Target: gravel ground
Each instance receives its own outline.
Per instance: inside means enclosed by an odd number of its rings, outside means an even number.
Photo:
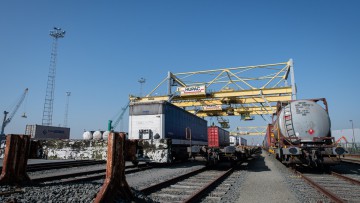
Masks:
[[[240,195],[238,196],[237,203],[260,202],[299,202],[295,196],[287,185],[282,171],[279,171],[274,162],[275,161],[271,159],[265,154],[256,155],[255,159],[249,162],[247,166],[247,172],[245,180],[239,187]]]
[[[295,197],[298,203],[299,202],[303,202],[301,203],[309,202],[313,203],[318,202],[325,202],[323,203],[330,202],[328,198],[320,193],[315,189],[298,176],[296,175],[280,162],[277,160],[272,156],[268,155],[268,153],[264,152],[263,152],[262,156],[267,160],[273,163],[274,168],[273,169],[273,170],[277,170],[281,174],[284,179],[283,180],[284,186],[288,188],[288,189]],[[277,191],[276,193],[281,193],[281,191]]]
[[[204,198],[202,202],[227,202],[231,203],[250,202],[329,202],[329,200],[310,186],[300,178],[292,173],[292,172],[277,160],[265,152],[256,159],[244,164],[225,180],[223,184],[231,184],[230,188],[225,190],[224,195],[220,198]],[[103,183],[103,179],[84,183],[68,184],[52,184],[33,186],[25,186],[18,189],[22,192],[0,197],[0,202],[6,202],[12,200],[19,202],[92,202]],[[165,180],[188,172],[203,167],[203,163],[195,162],[188,162],[171,166],[156,168],[126,175],[127,181],[137,197],[144,202],[151,202],[153,201],[138,192],[142,188],[161,182]],[[28,174],[32,177],[48,173],[60,173],[74,171],[91,170],[104,167],[104,165],[97,165],[93,166],[76,167],[75,169],[60,169],[48,171],[33,172]],[[351,174],[356,175],[360,174],[359,166],[355,165],[345,165],[341,166],[331,167],[337,170]],[[15,186],[0,186],[0,192],[15,190]],[[219,184],[218,189],[214,189],[213,194],[217,193],[220,190],[224,189],[222,184]]]
[[[18,202],[30,203],[35,202],[92,202],[97,193],[103,184],[103,180],[98,180],[84,183],[68,184],[50,184],[34,186],[24,186],[20,188],[21,192],[9,195],[10,196],[0,196],[0,202],[5,202],[15,200]],[[129,183],[129,186],[133,188],[135,194],[146,201],[151,202],[151,200],[147,199],[139,194],[136,189],[139,189],[152,184],[161,182],[163,180],[203,167],[203,164],[196,162],[189,162],[182,164],[177,164],[170,167],[156,168],[126,175],[127,182]],[[13,186],[0,186],[0,192],[11,191],[17,188]],[[35,176],[44,173],[50,173],[49,171],[43,171],[31,173],[31,176]],[[76,171],[83,170],[86,168],[95,169],[91,166],[87,167],[77,167]],[[72,169],[66,169],[66,172],[72,172]],[[64,169],[56,171],[64,172]],[[94,166],[98,168],[103,166]],[[53,169],[51,173],[54,173]]]
[[[246,171],[242,170],[240,165],[239,169],[238,167],[235,171],[219,185],[213,190],[211,192],[208,196],[202,199],[201,202],[205,203],[226,202],[236,202],[237,199],[240,195],[240,191],[239,189],[241,185],[245,180],[245,177],[246,179],[248,173]]]

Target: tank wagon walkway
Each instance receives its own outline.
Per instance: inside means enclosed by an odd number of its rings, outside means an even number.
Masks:
[[[266,152],[262,154],[258,155],[258,157],[251,161],[247,167],[248,173],[246,178],[240,189],[240,196],[236,203],[262,202],[260,203],[267,202],[267,203],[274,202],[299,202],[287,186],[285,180],[282,174],[278,170],[273,161],[268,156]]]

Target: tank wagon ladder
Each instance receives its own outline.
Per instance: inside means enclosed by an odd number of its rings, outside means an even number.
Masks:
[[[292,119],[291,107],[285,107],[284,109],[285,113],[284,111],[285,118],[284,116],[285,120],[285,128],[287,132],[289,137],[295,137],[295,135]]]

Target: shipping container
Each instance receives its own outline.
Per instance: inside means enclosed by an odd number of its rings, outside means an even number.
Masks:
[[[189,144],[191,139],[191,145],[207,145],[207,121],[183,109],[165,101],[153,101],[155,102],[132,103],[130,104],[129,113],[129,139],[172,139],[172,144]]]
[[[244,138],[240,137],[240,142],[241,146],[247,146],[247,140]]]
[[[222,147],[229,146],[230,142],[229,132],[217,126],[211,126],[209,127],[208,128],[208,146],[211,147]]]
[[[42,139],[69,139],[70,137],[70,128],[60,127],[48,126],[38,125],[34,124],[36,125],[26,125],[25,134],[27,135],[31,135],[31,138]]]
[[[239,144],[239,140],[237,136],[230,136],[230,146],[238,146]]]

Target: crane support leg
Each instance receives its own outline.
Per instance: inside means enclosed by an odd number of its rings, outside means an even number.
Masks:
[[[30,179],[26,172],[27,163],[29,155],[30,145],[30,135],[17,135],[11,134],[6,136],[6,143],[5,156],[4,156],[2,172],[0,178],[0,185],[8,184],[12,185],[17,184],[15,185],[21,184],[25,182],[30,181]]]
[[[108,140],[107,163],[106,174],[106,178],[102,187],[98,193],[95,199],[94,203],[98,203],[113,202],[118,198],[126,200],[133,200],[133,195],[129,186],[126,180],[125,173],[125,155],[124,157],[125,151],[126,141],[124,133],[115,133],[113,132],[109,134]]]

